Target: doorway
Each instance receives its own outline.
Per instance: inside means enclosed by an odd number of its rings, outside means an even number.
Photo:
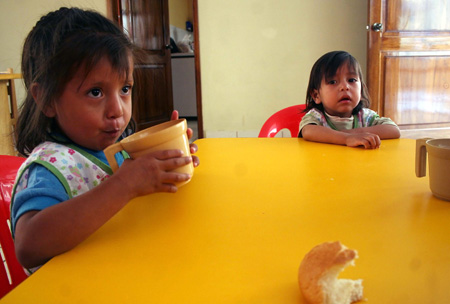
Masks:
[[[194,21],[194,11],[196,11],[193,0],[168,0],[169,10],[169,15],[171,50],[172,90],[173,88],[173,106],[175,110],[178,110],[180,118],[185,118],[189,126],[194,132],[192,140],[199,139],[199,124],[197,104],[196,70],[198,69],[196,63],[196,55],[199,49],[195,47],[195,42],[198,41],[198,22]],[[197,32],[193,31],[195,27]]]
[[[131,39],[145,54],[144,59],[135,67],[135,79],[140,79],[133,89],[133,116],[137,123],[138,130],[166,121],[170,118],[173,108],[171,61],[171,49],[169,18],[169,0],[107,0],[107,16],[124,28]],[[189,6],[192,10],[192,27],[193,41],[192,46],[194,50],[195,104],[197,115],[197,138],[203,138],[202,100],[201,95],[200,55],[199,42],[198,19],[198,0],[189,0]],[[178,2],[188,0],[178,0]]]

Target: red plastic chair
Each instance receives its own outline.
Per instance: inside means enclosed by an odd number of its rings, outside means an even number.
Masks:
[[[302,112],[306,109],[306,105],[297,105],[288,107],[281,110],[277,112],[270,116],[264,124],[261,129],[258,137],[274,137],[280,130],[284,129],[288,129],[291,133],[291,137],[297,137],[299,130],[299,125],[301,120],[306,113]]]
[[[14,156],[6,155],[0,155],[0,193],[2,201],[1,208],[3,208],[6,215],[9,219],[10,209],[11,193],[15,180],[17,172],[19,168],[25,160],[26,158]]]
[[[2,264],[0,267],[0,298],[5,295],[28,277],[23,268],[18,261],[15,254],[14,243],[11,234],[9,223],[11,194],[17,172],[20,166],[26,158],[4,155],[0,155],[0,240],[2,259]]]

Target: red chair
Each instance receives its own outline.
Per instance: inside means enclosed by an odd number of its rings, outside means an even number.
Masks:
[[[0,155],[0,245],[1,245],[0,249],[2,256],[3,265],[0,268],[0,299],[20,283],[28,277],[23,268],[18,261],[15,254],[14,243],[11,234],[9,222],[11,194],[17,172],[20,166],[26,158],[4,155]]]
[[[16,177],[17,171],[22,164],[26,158],[14,156],[6,155],[0,155],[0,198],[3,202],[0,207],[3,208],[8,218],[9,218],[10,208],[11,194],[14,183]]]
[[[291,133],[291,137],[297,137],[299,130],[299,125],[301,120],[306,113],[303,112],[306,108],[305,104],[287,107],[277,112],[270,116],[264,124],[261,129],[258,137],[274,137],[280,130],[284,129],[288,129]]]

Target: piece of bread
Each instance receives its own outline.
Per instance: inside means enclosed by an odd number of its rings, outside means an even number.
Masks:
[[[349,304],[361,300],[363,296],[363,291],[362,280],[337,279],[340,272],[349,265],[354,265],[354,259],[358,257],[356,250],[349,249],[339,242],[326,242],[315,247],[308,253],[305,256],[300,265],[298,273],[298,280],[301,292],[308,303],[315,304]]]

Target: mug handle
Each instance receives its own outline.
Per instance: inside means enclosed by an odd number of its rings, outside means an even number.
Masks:
[[[424,177],[426,174],[426,156],[427,158],[426,141],[432,138],[423,138],[421,139],[417,139],[416,142],[416,151],[415,168],[416,176],[419,177]]]
[[[114,156],[115,156],[115,154],[123,150],[124,150],[120,142],[118,142],[105,148],[104,152],[107,160],[113,172],[116,172],[118,169],[119,168],[116,160]]]

